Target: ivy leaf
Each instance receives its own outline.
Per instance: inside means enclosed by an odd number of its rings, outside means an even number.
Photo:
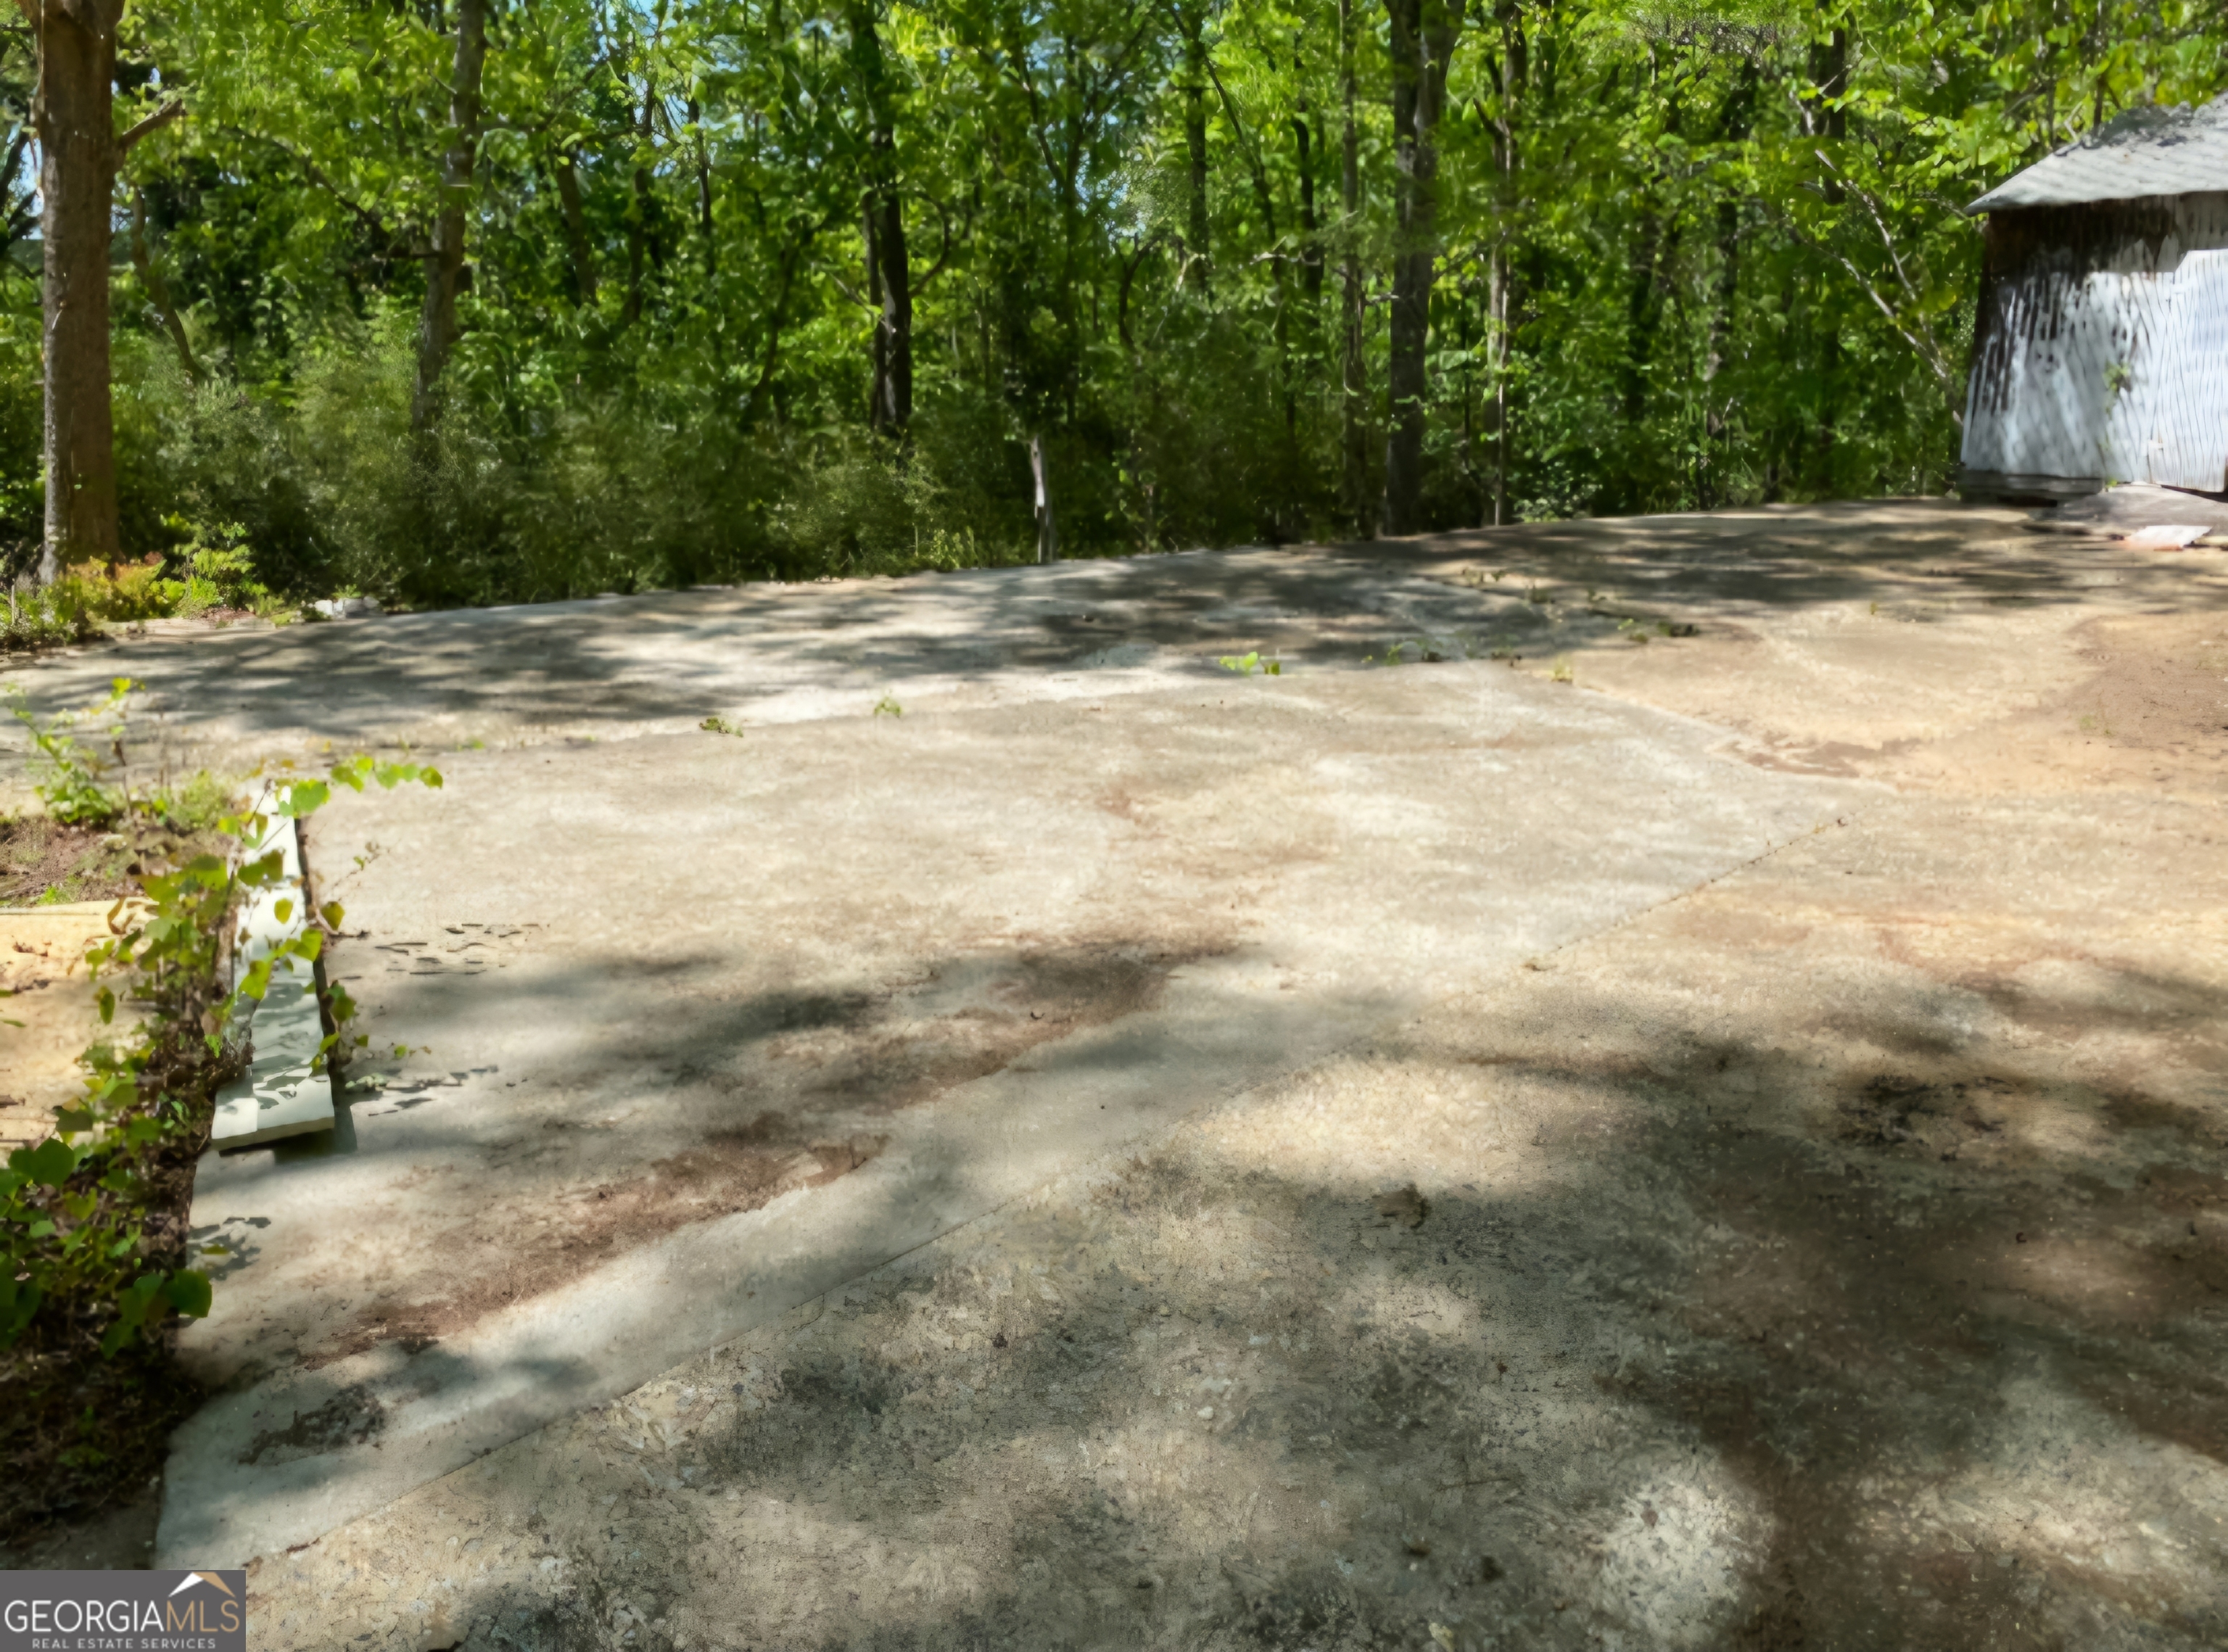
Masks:
[[[58,1139],[51,1138],[35,1148],[18,1149],[10,1156],[10,1167],[39,1185],[58,1188],[63,1185],[80,1162],[80,1154]]]
[[[253,964],[237,988],[237,995],[259,1003],[267,993],[272,970],[272,962],[266,957]]]
[[[185,1317],[203,1318],[209,1313],[213,1298],[212,1284],[208,1274],[194,1270],[182,1270],[170,1276],[163,1289],[163,1294],[172,1308]]]
[[[312,814],[330,799],[330,786],[323,781],[298,781],[289,786],[278,810],[281,816],[299,818]]]

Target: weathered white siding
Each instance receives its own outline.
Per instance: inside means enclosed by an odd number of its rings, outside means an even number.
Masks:
[[[1991,220],[1963,444],[1966,471],[2020,478],[2087,482],[2140,481],[2213,491],[2228,490],[2228,192],[1995,211]]]

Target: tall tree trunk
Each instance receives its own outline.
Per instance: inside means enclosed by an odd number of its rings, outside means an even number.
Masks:
[[[112,195],[120,151],[113,130],[112,82],[120,0],[45,0],[35,5],[20,2],[35,32],[40,70],[33,116],[41,152],[43,259],[45,537],[37,577],[48,583],[74,560],[114,561],[120,553],[114,472],[111,385],[109,261]]]
[[[560,153],[553,163],[578,303],[592,308],[597,298],[598,283],[578,178],[571,154]]]
[[[1186,245],[1185,283],[1204,294],[1211,291],[1210,237],[1206,96],[1208,75],[1201,7],[1196,3],[1188,9],[1179,9],[1175,15],[1183,40],[1185,71],[1185,134],[1189,170]]]
[[[1437,248],[1437,160],[1436,131],[1443,108],[1449,60],[1458,38],[1465,0],[1386,0],[1393,73],[1392,102],[1395,138],[1397,239],[1391,304],[1385,523],[1392,534],[1409,534],[1421,530],[1425,410],[1428,385],[1425,354]]]
[[[1354,0],[1338,0],[1343,125],[1342,140],[1341,267],[1342,338],[1341,367],[1341,439],[1345,498],[1354,533],[1365,540],[1374,536],[1375,515],[1369,501],[1367,444],[1366,423],[1367,365],[1363,349],[1366,296],[1359,247],[1361,195],[1358,145]]]
[[[913,293],[894,141],[894,114],[887,81],[886,57],[879,37],[874,0],[852,0],[848,20],[852,49],[864,96],[868,130],[863,214],[870,295],[879,309],[873,349],[874,380],[870,404],[870,423],[876,432],[901,438],[910,424],[913,388]]]
[[[459,333],[458,297],[470,287],[471,275],[466,259],[467,218],[481,123],[481,84],[486,51],[487,0],[458,0],[449,124],[449,143],[441,164],[441,197],[429,257],[419,342],[416,384],[412,409],[413,430],[422,432],[431,428],[439,411],[439,382]]]

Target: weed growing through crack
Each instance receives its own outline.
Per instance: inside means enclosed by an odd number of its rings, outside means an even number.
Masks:
[[[874,707],[872,714],[876,717],[886,716],[895,718],[903,716],[903,708],[893,695],[885,694]]]
[[[1410,650],[1413,650],[1413,658],[1418,663],[1442,663],[1446,656],[1425,639],[1417,638],[1397,642],[1389,646],[1383,656],[1364,656],[1364,664],[1395,666],[1408,663]]]
[[[1277,676],[1281,675],[1281,662],[1273,656],[1265,658],[1256,650],[1242,656],[1228,655],[1219,657],[1219,663],[1222,669],[1243,676],[1253,675],[1257,671],[1266,676]]]
[[[744,727],[731,721],[723,716],[714,714],[705,718],[698,726],[701,730],[727,736],[740,737],[745,733]]]
[[[1553,663],[1549,674],[1549,681],[1567,685],[1574,682],[1574,675],[1571,662],[1566,658],[1561,658]]]

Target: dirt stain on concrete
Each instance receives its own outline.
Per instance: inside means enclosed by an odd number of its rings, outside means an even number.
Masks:
[[[881,1113],[921,1105],[956,1087],[1007,1070],[1044,1045],[1153,1009],[1176,970],[1232,950],[1227,939],[1169,945],[1078,943],[1020,951],[1006,958],[963,961],[945,967],[954,979],[934,974],[919,989],[886,1000],[874,1021],[823,1037],[791,1037],[772,1046],[775,1055],[816,1068],[804,1095]]]
[[[692,1223],[757,1209],[793,1190],[825,1185],[870,1162],[887,1146],[887,1137],[870,1133],[824,1141],[780,1111],[766,1111],[742,1127],[711,1134],[695,1146],[604,1180],[560,1190],[536,1213],[514,1201],[499,1201],[450,1233],[441,1247],[449,1260],[438,1290],[422,1297],[367,1302],[342,1330],[302,1357],[301,1368],[311,1371],[390,1342],[414,1354],[506,1308],[562,1288],[596,1267]]]
[[[310,1412],[294,1411],[288,1424],[259,1431],[237,1457],[242,1464],[276,1464],[375,1440],[384,1431],[387,1410],[382,1400],[359,1385],[351,1385],[338,1390]]]

